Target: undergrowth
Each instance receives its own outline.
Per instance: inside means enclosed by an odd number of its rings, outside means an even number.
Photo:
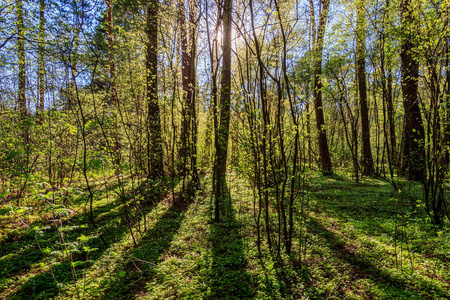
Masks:
[[[94,224],[89,218],[87,203],[89,199],[82,187],[74,187],[50,192],[45,186],[39,187],[18,206],[12,201],[1,206],[0,267],[0,298],[11,299],[251,299],[450,299],[450,234],[447,226],[435,226],[425,215],[419,187],[411,183],[398,181],[408,194],[394,190],[389,182],[379,179],[367,179],[358,184],[344,176],[322,177],[309,173],[304,198],[306,205],[304,219],[300,215],[300,202],[296,208],[296,228],[292,255],[277,258],[263,242],[261,258],[257,251],[252,190],[244,180],[234,175],[228,177],[231,199],[225,206],[225,216],[220,223],[212,221],[211,177],[202,178],[202,189],[188,200],[176,189],[174,195],[168,186],[159,187],[158,198],[147,197],[153,190],[143,188],[140,195],[131,194],[130,179],[123,179],[125,195],[120,196],[117,180],[111,179],[98,187],[93,204]],[[138,202],[140,210],[131,210]]]

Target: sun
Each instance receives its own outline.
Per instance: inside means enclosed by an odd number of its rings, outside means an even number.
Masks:
[[[236,30],[234,26],[232,26],[231,34],[231,38],[233,50],[235,47],[235,46],[240,44],[242,40],[242,38],[238,31]],[[218,44],[220,48],[223,43],[223,28],[224,27],[220,26],[216,34],[217,45]]]

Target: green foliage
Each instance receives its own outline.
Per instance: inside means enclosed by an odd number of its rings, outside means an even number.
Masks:
[[[151,144],[146,80],[147,8],[144,2],[132,0],[113,1],[113,36],[109,36],[105,7],[90,1],[54,1],[45,3],[44,42],[35,38],[39,30],[37,5],[25,3],[26,85],[26,111],[23,115],[17,103],[17,47],[15,6],[6,1],[0,5],[0,299],[130,299],[134,297],[153,299],[280,299],[449,298],[450,233],[445,208],[448,203],[449,52],[448,2],[409,0],[415,21],[405,26],[399,12],[400,1],[365,1],[366,65],[372,150],[378,179],[362,178],[360,185],[350,181],[360,170],[360,111],[355,64],[355,11],[360,2],[346,1],[333,2],[326,34],[321,76],[325,121],[319,129],[326,129],[335,175],[326,177],[319,172],[318,130],[315,126],[312,53],[312,7],[317,16],[324,1],[312,1],[311,11],[293,1],[253,1],[255,29],[250,27],[249,2],[237,2],[233,10],[233,44],[230,135],[228,141],[229,155],[219,162],[227,166],[226,178],[230,199],[221,204],[222,221],[212,222],[211,173],[216,152],[214,140],[216,121],[212,80],[219,82],[222,66],[222,34],[217,16],[218,1],[184,2],[186,10],[196,4],[199,19],[187,26],[188,32],[196,21],[199,26],[197,53],[191,57],[196,79],[190,88],[195,92],[190,129],[192,157],[177,157],[183,143],[180,133],[186,121],[180,24],[183,2],[159,0],[158,29],[158,95],[162,140]],[[417,45],[409,53],[419,64],[418,95],[425,131],[427,177],[422,185],[402,179],[399,150],[405,150],[404,116],[400,54],[407,35]],[[163,148],[164,174],[160,179],[149,180],[149,158],[155,145]],[[199,191],[190,184],[191,175],[179,177],[181,168],[194,169],[194,157],[203,180]],[[287,256],[285,228],[293,229],[292,252]],[[43,62],[44,75],[43,100],[37,72]],[[287,224],[290,207],[293,215],[293,227]],[[260,250],[256,244],[257,229],[261,236]],[[194,17],[193,10],[185,13],[186,21]],[[266,201],[267,212],[257,215]],[[37,60],[43,53],[45,62]],[[194,126],[198,135],[194,142]]]
[[[210,200],[201,192],[189,203],[162,201],[146,210],[147,232],[135,234],[136,244],[117,213],[126,208],[104,198],[95,201],[94,208],[99,229],[92,228],[82,214],[77,215],[59,205],[49,204],[47,210],[56,216],[55,222],[36,221],[29,229],[8,231],[8,238],[0,242],[0,294],[17,300],[27,295],[28,299],[43,299],[57,296],[63,299],[101,297],[115,299],[129,299],[135,295],[148,299],[176,298],[191,299],[214,298],[245,299],[396,298],[414,299],[427,298],[446,298],[450,292],[446,284],[450,277],[446,263],[450,249],[450,232],[444,227],[438,227],[423,219],[422,202],[408,206],[402,193],[394,192],[390,184],[379,180],[368,180],[357,185],[344,176],[322,177],[309,173],[306,188],[309,201],[305,203],[305,216],[296,211],[295,219],[302,227],[302,240],[298,240],[300,227],[296,228],[292,255],[277,259],[263,243],[263,257],[258,256],[254,235],[253,200],[243,179],[235,179],[231,192],[232,201],[228,218],[219,223],[210,222]],[[30,218],[34,210],[16,206],[2,207],[10,221],[19,216]],[[299,262],[299,242],[306,245],[305,254]],[[77,191],[70,194],[68,203],[76,203]],[[143,218],[135,225],[143,228]],[[405,184],[402,189],[415,190]],[[41,249],[35,248],[38,241]],[[105,244],[99,239],[104,236]]]

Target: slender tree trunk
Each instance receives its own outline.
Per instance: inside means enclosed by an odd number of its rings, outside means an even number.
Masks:
[[[312,28],[313,38],[313,62],[314,84],[313,92],[316,117],[316,122],[318,133],[318,141],[321,169],[321,170],[324,175],[330,175],[333,173],[331,160],[326,133],[326,130],[324,118],[322,96],[322,83],[321,79],[322,73],[322,57],[324,37],[330,2],[331,0],[323,0],[323,6],[319,15],[319,25],[316,33],[314,6],[313,0],[309,0],[311,12],[311,18],[313,29]]]
[[[393,81],[392,70],[389,66],[388,70],[387,87],[387,92],[386,96],[387,104],[388,118],[389,126],[389,130],[391,145],[391,152],[392,150],[391,156],[395,167],[398,167],[397,143],[396,136],[396,131],[394,115],[395,111],[394,112],[393,89]]]
[[[256,124],[255,116],[252,112],[256,110],[256,104],[253,96],[255,93],[254,87],[257,85],[252,86],[252,71],[251,64],[249,64],[249,48],[245,48],[246,74],[245,80],[241,68],[239,68],[242,80],[240,81],[247,84],[247,88],[243,88],[246,92],[246,100],[245,111],[247,118],[250,131],[251,152],[253,156],[252,160],[254,169],[253,186],[253,195],[254,199],[253,206],[253,210],[257,233],[257,238],[256,242],[259,256],[262,256],[261,247],[261,216],[263,205],[262,197],[261,174],[261,165],[259,141],[257,131],[258,126]],[[258,203],[258,208],[256,211],[256,203]]]
[[[209,38],[208,43],[208,47],[210,59],[211,75],[211,103],[213,112],[214,144],[214,149],[217,150],[219,146],[218,145],[219,119],[218,121],[218,97],[217,78],[218,62],[217,39],[217,35],[221,22],[221,8],[219,5],[217,13],[217,20],[212,44]],[[216,151],[214,155],[213,171],[213,175],[212,190],[215,191],[217,183],[218,168],[217,153]],[[220,207],[219,198],[215,197],[214,210],[215,218],[216,220],[220,219]],[[208,38],[210,35],[209,23],[208,20],[209,16],[208,11],[208,2],[206,1],[205,13],[206,17],[206,26]]]
[[[396,132],[394,115],[395,113],[394,105],[392,60],[390,57],[385,55],[386,51],[386,28],[388,24],[386,20],[386,17],[390,9],[390,0],[386,0],[382,21],[382,26],[379,37],[380,43],[380,74],[383,91],[383,115],[385,119],[387,118],[387,123],[388,127],[384,128],[385,132],[385,137],[387,145],[391,144],[387,148],[390,176],[393,177],[393,167],[398,168],[398,162]],[[387,114],[385,111],[386,108]]]
[[[448,34],[445,38],[446,42],[445,44],[446,70],[446,84],[444,88],[444,97],[445,113],[444,132],[444,136],[443,140],[444,144],[444,148],[450,147],[450,111],[449,107],[450,103],[450,53],[449,49],[450,37]],[[450,165],[450,151],[446,150],[444,160],[446,168]]]
[[[189,8],[189,23],[186,25],[186,12],[184,0],[179,0],[180,40],[181,47],[182,79],[182,87],[183,91],[182,100],[181,141],[178,156],[180,160],[179,170],[182,175],[186,177],[189,161],[195,187],[198,187],[197,151],[196,150],[197,137],[196,102],[196,69],[197,47],[197,33],[198,29],[197,22],[197,4],[193,1],[186,1]]]
[[[387,146],[389,169],[392,178],[393,175],[393,171],[392,167],[398,167],[396,162],[398,161],[397,156],[397,149],[394,114],[393,93],[393,84],[392,71],[388,65],[387,72],[387,79],[386,76],[386,61],[385,56],[382,52],[380,60],[381,60],[380,75],[382,87],[383,98],[383,111],[384,123],[383,130],[385,130],[385,138]],[[379,50],[384,51],[384,33],[381,42],[382,46]]]
[[[414,30],[415,24],[414,9],[410,0],[402,0],[401,4],[402,30],[403,35],[400,55],[401,59],[402,87],[405,116],[405,137],[403,153],[403,171],[407,172],[407,177],[409,180],[424,181],[426,174],[425,149],[424,145],[425,141],[425,136],[418,96],[418,87],[419,65],[415,55],[416,44]]]
[[[66,106],[69,111],[73,109],[76,98],[76,83],[78,56],[79,38],[84,22],[85,11],[84,0],[81,0],[81,13],[78,12],[77,2],[73,2],[74,8],[73,6],[74,11],[75,21],[75,32],[73,40],[73,52],[71,53],[70,62],[71,62],[70,71],[71,78],[70,79],[69,90]]]
[[[157,76],[157,45],[158,39],[157,35],[158,13],[158,0],[151,0],[148,5],[147,10],[147,33],[148,39],[146,64],[147,94],[148,116],[147,124],[148,136],[147,152],[148,158],[148,174],[150,178],[157,178],[163,176],[163,155],[161,131],[160,112],[158,101]]]
[[[180,160],[179,171],[185,177],[187,170],[187,159],[189,155],[188,151],[190,136],[190,122],[191,114],[190,110],[192,106],[190,102],[192,100],[191,63],[189,45],[192,41],[188,41],[188,37],[186,19],[185,0],[178,0],[179,10],[180,35],[181,53],[181,63],[182,67],[181,71],[182,81],[182,91],[181,126],[180,145],[178,153],[178,156]]]
[[[112,4],[112,0],[106,0],[107,8],[108,37],[109,67],[110,65],[110,103],[113,110],[117,109],[115,113],[114,124],[114,144],[113,153],[116,167],[119,167],[121,159],[120,152],[120,141],[118,131],[119,130],[118,125],[117,115],[118,111],[118,105],[116,83],[115,67],[114,58],[114,38],[113,29],[114,25],[113,20]]]
[[[24,144],[28,144],[28,135],[27,116],[26,93],[26,87],[25,54],[24,22],[23,9],[23,4],[22,0],[16,0],[17,34],[17,51],[19,71],[18,78],[18,104],[20,115],[20,125],[22,137]]]
[[[210,103],[209,112],[210,116],[208,117],[205,141],[205,149],[206,155],[204,155],[205,165],[209,165],[211,156],[211,148],[212,140],[211,136],[214,128],[216,131],[216,111],[217,95],[216,80],[214,47],[215,43],[211,43],[210,36],[210,32],[208,18],[208,3],[205,4],[206,31],[208,38],[208,52],[210,60],[211,76],[211,97],[212,99]],[[214,185],[214,177],[213,179],[213,187]]]
[[[39,100],[37,112],[38,115],[37,120],[38,124],[42,124],[43,120],[43,116],[42,115],[44,111],[45,95],[45,56],[44,52],[45,36],[45,0],[40,0],[39,30],[38,39],[38,48],[39,52],[38,57],[38,88]]]
[[[200,185],[197,162],[197,143],[198,139],[197,114],[197,79],[196,75],[197,59],[197,46],[198,26],[197,5],[197,1],[189,1],[189,10],[190,54],[190,78],[189,76],[191,92],[190,108],[191,116],[190,116],[192,132],[189,147],[191,165],[192,179],[194,188],[199,189]]]
[[[220,217],[219,208],[219,203],[226,195],[226,191],[225,187],[226,183],[226,163],[227,159],[230,116],[231,94],[231,35],[232,13],[232,0],[224,0],[223,5],[223,41],[222,45],[223,53],[223,59],[221,85],[220,98],[220,113],[218,130],[217,135],[218,140],[216,152],[216,157],[217,165],[215,178],[216,182],[215,196],[216,200],[215,215],[215,221],[219,221]]]
[[[265,81],[266,79],[264,64],[261,57],[261,47],[258,40],[258,36],[256,33],[253,9],[253,1],[249,0],[252,30],[256,51],[256,57],[258,61],[258,70],[259,74],[258,78],[259,82],[259,95],[263,121],[261,122],[262,132],[261,142],[258,144],[260,156],[262,155],[262,168],[263,178],[261,186],[264,192],[263,199],[259,204],[264,206],[264,217],[267,240],[268,245],[270,250],[272,250],[272,236],[271,238],[272,228],[269,213],[269,179],[268,177],[269,163],[267,147],[267,141],[271,141],[270,134],[269,135],[270,121],[267,105],[267,93]],[[256,109],[256,104],[254,106]]]
[[[357,16],[356,35],[356,64],[358,81],[359,97],[360,103],[361,125],[362,154],[363,174],[370,176],[374,174],[374,170],[373,161],[370,143],[370,134],[369,117],[367,99],[367,95],[365,63],[365,32],[366,28],[365,11],[365,0],[358,0],[356,3]]]
[[[382,132],[379,120],[379,116],[378,103],[377,97],[375,89],[372,89],[372,96],[373,100],[372,100],[374,108],[374,122],[376,126],[375,127],[375,140],[376,156],[375,169],[375,173],[379,174],[380,173],[379,168],[380,170],[380,148],[383,151],[380,144],[381,140],[381,132]]]
[[[312,166],[313,158],[312,147],[311,138],[312,140],[311,133],[311,128],[310,97],[310,91],[309,86],[310,88],[310,83],[308,82],[305,87],[306,93],[305,107],[306,115],[306,123],[307,143],[307,147],[308,167],[311,168]]]
[[[283,183],[281,193],[281,203],[283,222],[283,229],[285,249],[287,254],[291,254],[294,225],[293,215],[294,209],[294,193],[297,170],[297,163],[298,141],[299,136],[298,127],[298,118],[291,94],[287,65],[288,39],[284,28],[278,1],[274,1],[276,8],[283,42],[282,63],[283,80],[288,100],[293,124],[295,127],[293,166],[291,176],[288,175],[288,159],[285,153],[283,124],[281,116],[282,114],[282,110],[281,105],[283,97],[283,91],[281,82],[277,82],[278,88],[278,123],[280,139],[280,149],[284,171]],[[284,207],[285,188],[290,176],[291,181],[288,206],[287,207],[287,219]]]

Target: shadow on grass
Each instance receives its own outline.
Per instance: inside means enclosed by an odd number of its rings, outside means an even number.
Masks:
[[[392,190],[392,186],[384,184],[377,185],[363,188],[355,188],[353,191],[344,189],[339,190],[337,195],[330,193],[327,195],[323,194],[312,194],[313,198],[317,199],[320,204],[321,210],[334,217],[353,226],[360,232],[368,236],[383,236],[382,238],[387,244],[386,238],[397,241],[401,243],[411,243],[411,251],[421,255],[431,255],[444,261],[449,261],[446,257],[445,253],[436,253],[436,249],[439,248],[438,239],[438,233],[441,228],[426,221],[427,217],[425,209],[412,202],[409,198],[403,195],[399,197],[398,193]],[[417,183],[409,184],[414,188],[420,188]]]
[[[116,242],[128,231],[128,227],[120,220],[123,213],[123,208],[116,212],[111,210],[118,207],[116,201],[94,209],[94,215],[97,216],[101,213],[100,219],[96,221],[97,229],[89,223],[88,215],[80,215],[67,220],[66,222],[72,230],[64,232],[65,243],[67,248],[71,254],[72,266],[68,261],[68,256],[62,254],[63,250],[58,234],[54,226],[50,231],[43,233],[43,236],[37,235],[40,245],[42,249],[50,249],[47,254],[50,259],[54,258],[54,253],[59,252],[56,255],[58,260],[64,261],[52,267],[51,270],[34,276],[30,278],[13,294],[5,299],[44,299],[53,297],[59,294],[59,289],[58,284],[69,284],[74,283],[74,278],[80,279],[83,275],[83,270],[91,266],[112,244]],[[32,249],[30,244],[29,259],[24,266],[10,270],[6,276],[11,276],[11,273],[20,273],[28,271],[33,264],[39,262],[46,263],[42,253],[35,245]],[[16,257],[21,260],[26,259],[21,254]],[[82,236],[87,237],[87,240],[79,241]],[[147,208],[147,211],[153,209],[154,205]]]
[[[133,299],[138,296],[146,293],[146,284],[154,279],[160,258],[169,247],[178,231],[183,220],[186,212],[191,203],[190,201],[184,199],[178,195],[167,210],[153,227],[143,235],[137,246],[132,252],[132,257],[123,265],[118,265],[115,270],[115,275],[111,278],[105,279],[100,285],[104,287],[105,292],[101,299]]]
[[[44,224],[41,222],[40,224],[36,223],[29,227],[33,227],[38,226],[40,229],[34,232],[34,229],[30,229],[27,234],[23,236],[17,241],[12,240],[1,243],[0,260],[0,292],[7,288],[8,280],[21,273],[26,273],[36,263],[43,261],[44,257],[37,245],[36,238],[37,238],[42,249],[48,248],[51,249],[57,247],[56,245],[59,241],[58,233],[54,225]],[[89,222],[86,215],[81,214],[64,221],[63,226],[70,226],[71,231],[65,234],[66,242],[71,243],[76,242],[77,238],[83,234],[87,236],[93,233],[95,229]],[[97,214],[109,211],[115,207],[114,203],[95,208],[94,213]]]
[[[0,257],[5,257],[12,253],[21,254],[23,250],[32,250],[30,252],[38,251],[40,254],[40,250],[36,246],[36,240],[32,230],[24,228],[24,234],[20,236],[12,236],[1,242],[0,243]],[[38,241],[53,243],[58,239],[56,231],[50,220],[38,219],[26,225],[30,228],[34,228],[38,227],[40,232],[39,234],[40,240]],[[87,216],[87,213],[79,213],[65,220],[68,221],[69,225],[78,226],[85,224],[91,225]],[[93,213],[96,218],[102,213],[106,213],[117,206],[117,201],[112,201],[103,205],[94,207]],[[80,207],[86,207],[88,202],[88,194],[84,194],[78,198],[73,202]],[[96,193],[96,198],[100,198],[106,191],[100,191]],[[109,187],[110,190],[117,188],[120,184],[115,184]],[[74,231],[83,231],[83,235],[87,232],[81,228]],[[107,217],[107,214],[100,217],[103,218]],[[3,273],[0,270],[0,279]],[[50,205],[47,203],[43,202],[43,205]],[[67,207],[71,210],[71,204]],[[1,259],[0,261],[0,267],[1,265]]]
[[[324,227],[315,217],[310,217],[309,226],[312,233],[317,235],[327,241],[327,246],[332,252],[335,257],[344,262],[350,264],[353,279],[357,279],[364,278],[369,279],[389,298],[407,297],[411,299],[424,297],[441,298],[439,297],[448,298],[450,295],[448,291],[444,291],[439,287],[423,280],[414,279],[414,282],[409,282],[400,276],[392,274],[379,268],[363,256],[356,254],[352,246],[348,244],[338,235]]]
[[[247,263],[243,249],[242,237],[239,230],[240,226],[235,217],[235,212],[230,197],[226,197],[222,202],[222,210],[226,216],[219,222],[212,222],[209,240],[212,250],[212,261],[211,268],[208,275],[210,292],[208,299],[248,299],[252,298],[251,283],[251,276],[246,272]]]

